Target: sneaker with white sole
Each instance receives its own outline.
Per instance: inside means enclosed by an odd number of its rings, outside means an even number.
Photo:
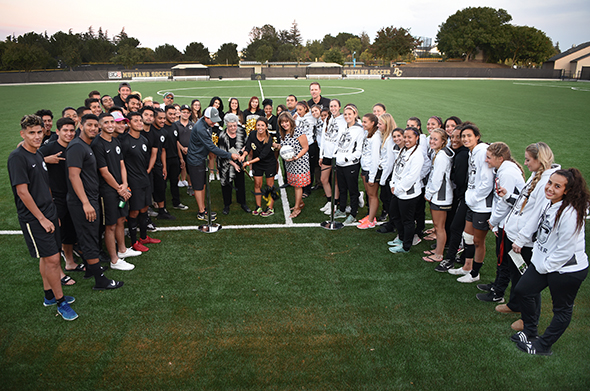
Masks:
[[[481,301],[488,302],[504,303],[504,298],[502,294],[502,296],[497,294],[496,292],[492,290],[492,291],[481,293],[476,294],[476,298]]]
[[[181,210],[188,210],[189,208],[189,207],[181,203],[175,206],[173,206],[174,209]]]
[[[403,246],[399,247],[390,247],[389,250],[390,252],[395,254],[398,253],[408,253],[409,251],[410,250],[405,250],[404,251]]]
[[[376,219],[372,220],[374,221],[372,222],[367,219],[363,222],[362,222],[356,227],[359,229],[365,229],[374,228],[376,223]]]
[[[454,269],[450,269],[449,268],[448,273],[454,275],[458,275],[462,276],[466,275],[470,273],[470,270],[465,270],[461,267],[459,268]]]
[[[403,241],[398,236],[392,241],[387,242],[387,245],[394,247],[398,247],[403,245]]]
[[[64,301],[58,305],[57,310],[58,314],[61,315],[64,320],[66,320],[70,321],[75,320],[78,316],[76,312],[71,308],[67,302],[68,301]]]
[[[141,251],[137,251],[132,248],[127,248],[125,252],[124,253],[118,252],[117,253],[119,259],[123,259],[127,257],[133,257],[141,255],[142,253]]]
[[[350,213],[351,212],[351,208],[350,206],[346,206],[345,211],[346,213]]]
[[[149,217],[154,217],[158,216],[158,212],[156,212],[156,211],[151,208],[153,207],[148,207],[148,209],[147,213]]]
[[[327,202],[321,209],[320,207],[320,211],[323,212],[329,211],[330,209],[331,202]]]
[[[177,186],[177,187],[182,188],[180,187],[185,187],[186,185],[185,186],[185,181],[179,180]]]
[[[346,213],[339,210],[336,210],[334,213],[334,219],[340,218],[344,218],[346,217]]]
[[[55,297],[54,298],[49,300],[46,298],[44,298],[44,302],[43,305],[47,307],[47,306],[51,306],[57,304]],[[71,296],[68,296],[64,295],[64,299],[68,304],[72,304],[75,300],[75,298]]]
[[[480,276],[479,274],[475,277],[472,276],[471,273],[469,273],[465,275],[458,278],[457,279],[458,282],[465,283],[472,283],[480,280]]]
[[[412,245],[414,246],[418,244],[422,241],[420,237],[419,237],[416,233],[413,238]]]
[[[359,208],[363,208],[365,206],[364,193],[363,191],[360,191],[359,198]]]
[[[122,259],[117,259],[119,260],[115,263],[110,262],[112,263],[110,265],[111,269],[117,270],[128,271],[133,270],[136,266],[130,263],[129,263]]]
[[[343,224],[346,225],[351,225],[355,223],[357,221],[355,217],[351,215],[348,215],[344,221]]]
[[[324,212],[324,214],[329,215],[331,214],[331,210],[329,206]],[[334,211],[335,213],[339,210],[338,205],[334,205]]]

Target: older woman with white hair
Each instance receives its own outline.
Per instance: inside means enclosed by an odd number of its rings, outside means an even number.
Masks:
[[[251,213],[250,209],[246,204],[244,172],[237,164],[230,159],[224,159],[217,157],[217,162],[222,190],[222,194],[224,203],[223,214],[229,214],[232,201],[232,188],[236,188],[236,199],[246,213]],[[224,122],[227,127],[218,135],[218,147],[223,150],[233,153],[239,153],[244,146],[247,138],[244,128],[239,125],[239,117],[232,113],[227,113],[224,118]]]

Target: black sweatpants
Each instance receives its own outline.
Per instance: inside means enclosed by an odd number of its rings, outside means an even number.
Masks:
[[[498,258],[498,266],[496,274],[496,278],[493,284],[494,291],[495,291],[501,295],[503,295],[508,286],[509,283],[512,283],[512,288],[510,293],[510,297],[508,305],[513,311],[520,312],[518,304],[513,302],[514,296],[514,289],[518,283],[522,275],[515,265],[510,256],[509,253],[512,249],[513,242],[506,236],[504,231],[501,228],[498,232],[496,253]],[[530,266],[532,255],[532,247],[523,247],[521,250],[521,254],[527,266]],[[540,295],[535,299],[537,307],[541,305],[541,297]]]
[[[448,234],[449,239],[448,242],[449,246],[448,247],[446,259],[450,259],[454,262],[462,239],[462,235],[465,227],[465,223],[467,208],[464,197],[461,198],[457,198],[457,206],[455,214],[450,227],[450,234]]]
[[[224,206],[229,206],[232,202],[232,193],[234,186],[236,190],[236,199],[238,204],[242,205],[246,204],[245,186],[245,182],[244,171],[240,171],[239,173],[236,173],[233,182],[233,186],[231,182],[224,186],[222,184],[222,191]]]
[[[360,193],[358,187],[358,180],[360,169],[360,163],[342,167],[337,165],[336,170],[339,192],[339,207],[341,212],[345,212],[347,204],[347,197],[350,193],[350,198],[351,216],[356,217],[358,210]]]
[[[179,191],[178,182],[181,170],[180,166],[180,162],[178,157],[167,159],[167,179],[170,183],[170,191],[172,196],[172,200],[173,206],[177,206],[181,203]]]
[[[303,192],[307,194],[311,194],[311,188],[314,184],[315,172],[317,165],[318,167],[319,155],[319,148],[317,142],[310,145],[308,151],[309,155],[310,173],[311,181],[309,185],[303,188]]]
[[[395,226],[399,235],[399,239],[403,241],[403,248],[405,251],[409,251],[412,245],[415,229],[415,221],[416,209],[420,196],[410,199],[400,199],[394,195],[393,195],[390,206],[389,215]]]
[[[524,328],[524,333],[530,338],[538,335],[538,323],[541,309],[535,308],[534,296],[539,294],[548,286],[551,294],[553,305],[553,317],[550,324],[539,338],[537,342],[545,349],[549,349],[560,337],[565,331],[569,325],[573,311],[574,301],[580,286],[588,274],[588,268],[577,272],[560,274],[559,272],[540,274],[532,263],[515,287],[515,301],[519,302]]]

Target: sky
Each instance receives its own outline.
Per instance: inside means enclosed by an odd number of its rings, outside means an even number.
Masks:
[[[561,51],[590,40],[590,1],[586,0],[504,0],[488,1],[466,0],[435,1],[431,0],[376,0],[367,3],[348,0],[296,3],[278,2],[262,2],[254,4],[247,1],[226,0],[219,3],[213,2],[178,0],[168,2],[160,0],[145,0],[141,2],[122,2],[116,5],[107,3],[65,0],[53,3],[42,0],[26,0],[22,3],[11,0],[0,0],[0,39],[13,34],[17,36],[32,31],[51,35],[60,30],[66,32],[70,29],[75,33],[86,32],[91,25],[96,32],[100,26],[111,37],[117,34],[124,28],[128,35],[139,39],[141,47],[155,48],[166,43],[171,44],[182,52],[190,42],[202,42],[211,52],[215,52],[222,44],[230,42],[238,44],[238,51],[247,46],[249,39],[248,34],[253,27],[271,24],[278,30],[288,30],[296,20],[304,42],[315,39],[321,40],[326,34],[337,35],[340,31],[358,35],[365,31],[373,41],[378,30],[386,26],[405,27],[414,37],[430,37],[434,42],[440,24],[457,11],[469,7],[488,6],[496,9],[503,8],[513,17],[512,24],[530,26],[544,31],[554,43],[558,42]]]

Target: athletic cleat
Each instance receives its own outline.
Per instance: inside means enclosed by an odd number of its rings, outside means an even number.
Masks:
[[[435,271],[440,272],[447,272],[451,269],[452,269],[454,265],[454,261],[452,261],[449,259],[444,259],[435,267]]]
[[[256,209],[252,211],[252,215],[257,216],[262,214],[263,212],[262,208],[261,207],[257,207]]]
[[[403,241],[398,236],[392,241],[387,242],[388,247],[389,246],[398,247],[403,245]]]
[[[58,302],[57,301],[54,296],[54,298],[50,300],[44,298],[44,302],[43,305],[47,307],[50,306],[54,305]],[[67,304],[72,304],[75,300],[75,298],[71,296],[66,296],[64,295],[65,302],[69,303]]]
[[[343,218],[347,217],[346,216],[346,213],[339,210],[338,210],[334,212],[334,219]]]
[[[145,252],[149,251],[149,248],[145,246],[141,243],[138,241],[137,240],[132,246],[133,249],[140,252]]]
[[[479,273],[476,277],[473,277],[470,273],[467,274],[458,278],[457,279],[458,282],[465,283],[470,283],[474,282],[479,281],[480,277]]]
[[[157,230],[157,228],[153,222],[152,222],[150,217],[148,217],[147,224],[147,231],[152,232],[156,232]]]
[[[526,334],[522,331],[518,331],[518,332],[510,337],[510,340],[515,343],[522,342],[527,343],[525,342],[530,342],[529,339]]]
[[[331,210],[329,206],[324,212],[324,214],[329,215],[331,214]],[[338,210],[338,205],[334,205],[334,212],[336,213]]]
[[[470,273],[470,270],[465,270],[462,268],[458,268],[454,269],[449,269],[448,272],[449,274],[462,276],[466,275]]]
[[[376,221],[374,218],[373,222],[366,220],[357,226],[357,228],[362,229],[374,228],[376,223]]]
[[[200,220],[204,221],[208,221],[208,215],[206,211],[204,212],[199,212],[197,215],[197,219]],[[216,219],[216,214],[212,214],[211,217],[211,221],[215,221]]]
[[[381,215],[377,218],[377,221],[382,222],[383,222],[387,221],[388,215],[388,213],[384,210],[383,210]]]
[[[175,206],[173,206],[174,209],[181,210],[188,210],[189,208],[189,207],[181,203]]]
[[[66,320],[70,321],[75,320],[78,316],[78,314],[71,308],[67,302],[66,300],[58,305],[57,310],[58,314],[61,315],[64,320]]]
[[[134,269],[136,265],[129,263],[122,259],[118,259],[116,263],[111,263],[111,269],[125,271],[129,271]]]
[[[143,245],[148,244],[156,244],[161,243],[161,240],[149,237],[147,235],[145,239],[141,239],[141,238],[137,241]]]
[[[491,283],[489,284],[478,284],[477,287],[480,290],[484,292],[491,292],[493,287],[493,284]]]
[[[402,247],[390,247],[389,250],[390,252],[395,254],[398,253],[407,253],[410,251],[408,250],[404,250],[402,245]]]
[[[359,198],[359,208],[363,208],[365,206],[364,193],[363,191],[360,191]]]
[[[127,248],[125,252],[124,253],[118,252],[117,253],[119,259],[123,259],[127,257],[133,257],[141,255],[143,253],[140,251],[135,250],[132,248]]]
[[[346,225],[351,225],[355,223],[357,221],[355,217],[351,215],[348,215],[344,221],[343,224]]]
[[[503,296],[499,296],[496,292],[492,291],[489,292],[476,294],[477,299],[481,301],[488,302],[504,303],[504,298]]]
[[[269,217],[273,215],[274,215],[274,209],[272,208],[267,208],[266,210],[259,214],[263,217]]]

